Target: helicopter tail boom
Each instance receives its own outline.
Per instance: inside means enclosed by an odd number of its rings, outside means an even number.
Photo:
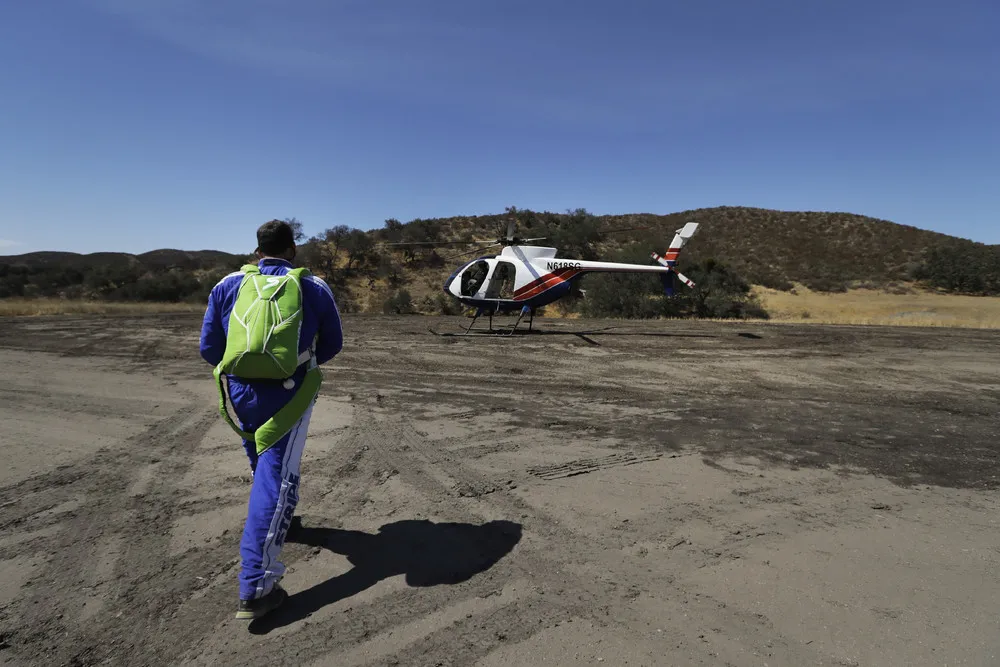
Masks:
[[[645,264],[636,264],[554,258],[550,259],[536,260],[531,263],[538,271],[545,273],[551,272],[560,275],[570,274],[574,276],[579,273],[592,272],[627,272],[650,273],[662,273],[670,271],[670,267]]]

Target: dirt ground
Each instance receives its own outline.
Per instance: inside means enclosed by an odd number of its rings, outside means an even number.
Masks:
[[[218,414],[210,368],[197,356],[198,316],[27,319],[0,321],[0,439],[6,464],[0,470],[0,663],[15,665],[540,665],[1000,665],[1000,416],[1000,333],[993,331],[664,322],[537,321],[544,333],[503,339],[441,337],[427,330],[456,330],[460,318],[347,316],[344,353],[329,365],[306,448],[296,530],[282,552],[290,598],[282,611],[249,626],[235,620],[238,544],[249,488],[248,466],[242,449]]]

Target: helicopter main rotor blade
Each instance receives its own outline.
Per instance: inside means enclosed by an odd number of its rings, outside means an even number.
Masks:
[[[514,236],[515,226],[515,221],[516,220],[512,219],[508,222],[506,238],[511,240]]]
[[[497,243],[492,243],[490,245],[454,255],[443,258],[444,261],[447,261],[474,254],[480,253],[490,248],[501,244]]]
[[[654,228],[654,226],[645,226],[641,227],[636,227],[623,229],[619,229],[599,230],[599,234],[612,234],[623,233],[633,231],[645,230]]]
[[[389,246],[423,246],[427,247],[436,246],[461,245],[469,245],[489,242],[486,240],[477,240],[464,241],[440,241],[408,242],[383,242],[382,245]]]

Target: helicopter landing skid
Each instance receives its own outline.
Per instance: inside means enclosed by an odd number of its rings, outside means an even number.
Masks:
[[[521,334],[531,333],[533,325],[534,311],[527,307],[523,307],[516,321],[509,331],[502,329],[494,329],[493,324],[493,312],[489,311],[489,329],[472,331],[476,321],[482,313],[482,310],[477,312],[469,326],[460,333],[441,333],[429,328],[430,332],[440,336],[447,336],[451,337],[458,336],[507,337],[513,336],[518,330],[518,326],[526,313],[530,314],[528,326],[528,330],[521,330]]]

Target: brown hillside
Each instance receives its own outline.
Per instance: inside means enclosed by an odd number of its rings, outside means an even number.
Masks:
[[[703,224],[690,248],[693,257],[713,257],[729,264],[753,282],[763,284],[783,280],[814,284],[822,288],[824,283],[869,282],[880,283],[908,279],[927,249],[954,237],[892,222],[849,213],[793,212],[734,207],[691,211],[662,217],[664,227],[672,228],[689,219]]]
[[[795,281],[822,287],[824,283],[870,282],[881,283],[906,279],[928,249],[947,241],[978,246],[971,241],[884,220],[847,213],[813,212],[794,212],[742,207],[720,207],[691,210],[667,215],[635,214],[594,217],[601,231],[643,227],[650,229],[604,236],[591,245],[602,258],[612,255],[632,243],[646,243],[650,250],[663,251],[674,231],[688,221],[700,222],[699,232],[686,248],[684,253],[692,260],[711,258],[727,263],[752,282],[767,284],[783,281]],[[440,227],[439,239],[492,238],[494,229],[506,216],[458,217],[429,221]],[[567,224],[571,216],[564,214],[521,212],[518,232],[525,237],[558,230],[557,241],[572,236],[572,226]],[[558,245],[561,257],[576,248]],[[384,241],[384,230],[378,230],[374,235]]]

